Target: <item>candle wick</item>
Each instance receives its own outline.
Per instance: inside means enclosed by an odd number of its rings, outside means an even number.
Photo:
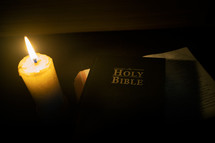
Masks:
[[[34,63],[37,63],[37,59],[33,59]]]

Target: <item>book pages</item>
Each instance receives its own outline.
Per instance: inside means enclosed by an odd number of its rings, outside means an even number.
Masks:
[[[167,114],[172,114],[170,120],[180,118],[182,114],[181,112],[186,113],[187,111],[187,116],[183,115],[183,118],[187,118],[189,121],[189,114],[193,114],[194,109],[187,109],[192,107],[194,102],[199,102],[196,100],[199,100],[201,115],[204,119],[210,118],[215,116],[215,82],[213,79],[199,62],[190,51],[187,47],[176,50],[158,54],[147,55],[142,57],[165,58],[166,60],[166,89],[167,99],[171,99],[168,104],[171,109],[172,105],[173,107],[172,111],[167,109]],[[200,98],[196,97],[191,98],[190,96],[194,94]],[[178,100],[175,103],[174,100]],[[175,109],[179,109],[178,110],[173,111]]]

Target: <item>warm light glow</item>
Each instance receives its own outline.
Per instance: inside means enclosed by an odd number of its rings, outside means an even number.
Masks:
[[[29,55],[31,59],[34,63],[37,63],[38,59],[38,58],[29,40],[26,36],[24,37],[26,45]]]

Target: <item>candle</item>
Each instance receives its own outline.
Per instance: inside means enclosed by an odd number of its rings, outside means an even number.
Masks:
[[[60,109],[63,104],[63,96],[54,66],[53,60],[49,56],[35,52],[30,42],[27,37],[24,37],[25,41],[29,55],[23,58],[20,62],[18,66],[18,71],[28,89],[32,96],[35,101],[38,111],[41,116],[52,116],[52,114],[56,114]]]

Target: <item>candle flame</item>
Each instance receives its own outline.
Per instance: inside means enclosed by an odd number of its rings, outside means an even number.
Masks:
[[[29,55],[31,59],[34,63],[37,63],[38,58],[33,47],[32,46],[28,38],[27,37],[27,36],[24,37],[26,45]]]

